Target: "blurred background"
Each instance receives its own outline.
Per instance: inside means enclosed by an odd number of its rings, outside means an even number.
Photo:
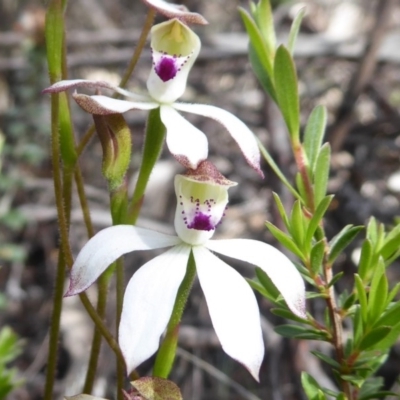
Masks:
[[[287,2],[275,0],[273,6],[279,41],[285,42],[294,16],[305,6],[306,14],[295,49],[295,56],[300,85],[302,119],[304,124],[315,104],[327,106],[329,126],[325,137],[333,147],[332,169],[328,190],[336,196],[326,221],[330,237],[347,224],[364,224],[371,215],[390,225],[400,213],[400,68],[400,3],[394,0],[312,0]],[[41,399],[45,375],[49,319],[52,307],[52,293],[58,248],[58,232],[51,174],[50,145],[50,100],[40,91],[49,85],[46,67],[44,30],[45,6],[40,0],[1,0],[0,8],[0,330],[0,382],[19,381],[19,387],[0,398],[29,400]],[[306,370],[326,387],[334,387],[334,379],[309,352],[315,350],[330,352],[322,343],[290,341],[275,334],[272,327],[284,321],[268,312],[271,306],[265,299],[260,299],[266,350],[260,384],[256,383],[244,368],[223,353],[211,325],[203,295],[196,282],[182,321],[179,352],[171,379],[180,386],[184,398],[193,400],[238,399],[304,400],[299,379],[301,371]],[[237,7],[249,8],[246,0],[189,0],[184,2],[190,9],[204,15],[210,25],[192,28],[202,37],[202,51],[189,76],[188,86],[182,101],[212,104],[227,109],[242,119],[257,135],[289,178],[293,179],[295,169],[284,123],[276,107],[263,93],[247,62],[247,41]],[[69,78],[100,79],[118,83],[135,47],[146,11],[140,0],[74,0],[69,3],[66,14]],[[274,243],[263,223],[267,220],[283,227],[272,199],[272,191],[278,192],[289,210],[293,200],[264,162],[265,179],[261,180],[247,165],[233,139],[217,124],[203,117],[184,115],[209,136],[210,158],[224,175],[240,184],[230,191],[230,208],[215,237],[247,237]],[[93,327],[77,298],[69,298],[64,303],[55,399],[79,393],[82,386]],[[139,225],[171,233],[175,204],[172,180],[182,169],[165,150],[152,176]],[[97,230],[110,225],[107,185],[101,174],[101,143],[94,137],[80,159],[94,224]],[[98,396],[113,398],[115,371],[110,350],[103,345],[95,391]],[[133,137],[131,181],[139,164],[146,113],[134,111],[126,115]],[[71,244],[75,255],[87,240],[78,201],[74,198],[71,233]],[[386,365],[378,372],[384,378],[386,388],[395,388],[400,370],[400,347],[395,346]],[[147,46],[128,86],[135,91],[144,91],[151,64],[150,52]],[[350,277],[355,269],[352,259],[359,249],[353,245],[334,267],[346,273],[339,285],[340,292],[346,289],[346,274]],[[78,142],[91,123],[91,117],[72,103],[75,136]],[[148,259],[154,255],[154,251],[126,257],[126,274],[128,278]],[[110,326],[115,322],[113,298],[111,294],[107,320]],[[253,277],[253,269],[229,260],[244,275]],[[313,312],[323,318],[323,302],[313,301]],[[151,359],[138,369],[141,375],[149,374],[152,363]],[[392,280],[399,280],[399,264],[390,271]],[[88,293],[94,300],[95,289]]]

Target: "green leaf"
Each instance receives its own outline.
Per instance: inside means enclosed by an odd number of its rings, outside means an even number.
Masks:
[[[281,308],[274,308],[270,311],[274,314],[283,318],[288,319],[301,323],[305,323],[309,324],[308,320],[299,317],[294,314],[289,310]]]
[[[315,273],[313,274],[318,274],[322,267],[323,260],[325,252],[325,242],[324,240],[320,240],[312,247],[310,255],[310,262],[311,270]]]
[[[273,302],[275,301],[275,297],[274,299],[265,289],[260,282],[247,278],[245,278],[246,280],[253,290],[255,290],[261,294],[264,297],[268,299]]]
[[[387,302],[388,304],[393,301],[393,300],[399,291],[400,289],[400,282],[398,282],[389,293],[388,295]]]
[[[301,376],[301,380],[303,388],[309,400],[325,400],[326,396],[323,394],[322,389],[317,382],[312,376],[305,372],[302,372]]]
[[[343,309],[346,310],[350,309],[354,304],[356,300],[356,296],[355,293],[352,293],[351,295],[347,297],[347,298],[344,302],[342,306]]]
[[[273,60],[276,46],[276,40],[274,26],[274,21],[270,3],[269,0],[260,0],[257,6],[255,14],[255,19],[265,43],[270,59]]]
[[[313,110],[309,118],[305,129],[304,140],[304,147],[309,163],[310,169],[314,176],[316,160],[320,150],[326,127],[327,116],[327,112],[325,106],[316,106]]]
[[[371,265],[372,253],[372,245],[370,240],[366,238],[361,248],[360,261],[359,259],[358,268],[358,273],[360,277],[363,281],[366,279],[370,265]]]
[[[275,89],[279,107],[282,113],[290,134],[293,143],[299,143],[299,127],[300,123],[299,114],[299,108],[298,85],[296,70],[293,60],[288,50],[282,45],[278,47],[275,58],[274,67],[274,75]]]
[[[377,321],[386,307],[387,303],[388,289],[388,284],[387,279],[385,273],[385,266],[382,258],[380,258],[374,273],[370,288],[368,299],[368,322],[372,325]]]
[[[377,342],[373,349],[378,350],[384,351],[388,351],[397,341],[400,335],[400,321],[396,324],[391,326],[386,327],[384,326],[378,328],[389,328],[389,330],[388,334],[384,337],[383,337],[381,341]]]
[[[381,326],[376,328],[375,328],[366,334],[362,339],[359,345],[357,346],[360,351],[365,351],[365,350],[374,346],[384,339],[387,335],[388,336],[392,328],[388,326]]]
[[[361,306],[356,306],[353,318],[353,331],[354,341],[355,343],[359,343],[363,334],[364,328],[364,324]],[[347,356],[348,356],[352,353],[353,349],[353,342],[351,342],[352,348],[347,352]],[[351,341],[349,338],[347,342]]]
[[[398,250],[400,242],[400,224],[395,227],[395,228],[391,230],[384,240],[384,244],[380,250],[380,254],[385,260],[389,258],[394,252]]]
[[[330,195],[325,197],[321,200],[309,222],[306,234],[305,243],[306,244],[311,242],[316,230],[324,216],[334,196]]]
[[[271,223],[267,221],[266,224],[267,228],[269,229],[271,233],[279,242],[293,253],[303,260],[304,260],[304,257],[301,251],[290,237],[274,225]]]
[[[299,248],[303,247],[305,232],[304,220],[304,216],[301,207],[300,201],[296,200],[293,206],[290,218],[290,232],[294,241]]]
[[[360,388],[364,382],[365,380],[366,379],[355,375],[340,375],[341,379],[350,382],[358,388]]]
[[[337,234],[330,242],[330,250],[328,259],[329,263],[333,263],[335,260],[343,251],[355,238],[360,231],[365,227],[361,226],[356,226],[348,225],[342,229],[342,231]]]
[[[292,338],[303,339],[328,341],[328,333],[318,330],[300,326],[298,325],[282,325],[274,328],[275,332],[285,337]]]
[[[293,54],[295,42],[297,38],[302,20],[305,14],[305,7],[301,9],[300,10],[296,16],[291,26],[288,42],[288,50]]]
[[[282,202],[278,194],[274,192],[272,193],[276,204],[278,208],[278,210],[283,222],[284,222],[286,229],[289,230],[289,220]]]
[[[262,66],[267,74],[271,79],[273,76],[273,54],[270,53],[269,50],[264,41],[261,33],[255,22],[247,11],[240,6],[238,9],[248,35],[252,46]]]
[[[326,195],[329,176],[330,166],[330,153],[331,151],[329,143],[325,143],[319,150],[315,165],[314,180],[314,203],[317,208],[322,200]]]
[[[257,267],[255,269],[256,275],[260,283],[264,288],[265,290],[269,295],[273,302],[276,302],[276,300],[280,295],[280,293],[269,277],[261,268]]]
[[[273,100],[277,103],[274,85],[270,77],[252,44],[249,44],[249,60],[251,64],[254,73],[262,87],[264,91],[270,95]]]
[[[355,285],[358,297],[360,304],[360,308],[362,319],[364,323],[367,321],[368,307],[366,290],[365,289],[364,284],[361,278],[358,274],[354,274],[355,280]]]
[[[375,217],[371,217],[367,226],[366,237],[373,243],[371,244],[375,244],[377,243],[378,233],[377,234],[378,230],[377,223]]]
[[[330,282],[328,283],[328,287],[330,287],[336,284],[336,282],[337,282],[343,277],[344,273],[342,270],[341,272],[340,272],[334,276]]]
[[[325,354],[318,351],[311,351],[312,354],[321,360],[334,368],[340,369],[341,368],[339,363],[330,357]]]
[[[295,178],[296,186],[301,196],[301,201],[304,203],[306,203],[307,196],[307,192],[301,175],[300,172],[297,172]]]

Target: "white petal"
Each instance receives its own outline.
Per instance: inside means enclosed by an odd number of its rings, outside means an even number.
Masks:
[[[216,240],[207,242],[205,246],[211,250],[230,257],[244,261],[259,267],[265,271],[285,300],[288,306],[293,313],[303,318],[306,318],[305,309],[305,287],[304,282],[299,272],[290,260],[281,252],[272,246],[262,242],[248,239],[231,239],[229,240]]]
[[[223,349],[226,353],[246,367],[257,381],[264,354],[264,350],[258,305],[254,294],[250,287],[240,274],[205,248],[200,246],[196,246],[192,248],[195,260],[197,272],[202,289],[205,295],[212,322]]]
[[[89,287],[107,268],[110,264],[124,254],[137,250],[146,250],[173,246],[181,242],[179,238],[154,231],[129,225],[117,225],[102,230],[90,239],[78,255],[71,270],[70,282],[70,286],[65,296],[71,296],[80,293]]]
[[[142,266],[133,276],[129,282],[125,293],[119,333],[119,343],[126,362],[128,374],[144,361],[154,354],[158,348],[160,339],[169,321],[175,301],[177,292],[186,272],[187,263],[190,251],[190,247],[186,245],[178,245]]]
[[[196,104],[174,103],[173,107],[178,110],[205,116],[214,119],[223,125],[228,131],[239,146],[248,164],[262,176],[264,176],[260,168],[260,151],[255,136],[243,122],[231,113],[220,108],[208,105]]]
[[[178,18],[188,24],[192,23],[199,24],[208,24],[204,17],[197,13],[189,12],[185,6],[181,5],[172,4],[162,0],[143,0],[147,5],[154,8],[158,12],[170,19],[174,18]]]
[[[166,139],[167,145],[170,151],[178,161],[185,166],[192,169],[196,169],[199,163],[207,158],[208,154],[208,144],[207,139],[203,132],[202,132],[191,124],[185,119],[175,110],[171,107],[163,104],[160,108],[160,117],[167,130]]]
[[[76,79],[74,80],[66,80],[60,81],[47,88],[42,91],[42,93],[58,93],[70,89],[75,88],[100,89],[104,88],[112,90],[132,99],[139,101],[149,102],[151,98],[130,92],[124,89],[117,86],[111,84],[105,81],[90,80],[82,79]]]
[[[74,93],[73,97],[80,107],[84,109],[88,113],[100,115],[106,115],[118,113],[122,113],[121,114],[134,109],[145,110],[149,110],[154,109],[158,107],[158,103],[148,102],[136,102],[116,99],[109,97],[101,95],[96,95],[90,96],[82,94],[78,94]]]

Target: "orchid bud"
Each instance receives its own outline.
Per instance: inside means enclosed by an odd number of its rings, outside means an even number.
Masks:
[[[93,115],[95,125],[103,150],[103,156],[102,171],[110,186],[111,191],[118,188],[122,183],[130,162],[131,150],[131,132],[122,115],[118,114],[111,114],[109,115]]]
[[[156,101],[162,103],[174,103],[185,91],[188,74],[200,51],[201,45],[199,37],[186,25],[176,18],[162,23],[154,25],[151,31],[151,47],[152,51],[153,67],[147,82],[147,86],[150,96]]]
[[[230,181],[217,171],[213,164],[207,161],[203,161],[196,170],[190,170],[184,175],[177,175],[175,178],[175,190],[177,198],[177,207],[175,217],[175,229],[180,239],[186,243],[193,245],[198,245],[204,243],[213,236],[216,227],[220,224],[228,203],[228,189],[232,186],[236,186],[235,182]]]

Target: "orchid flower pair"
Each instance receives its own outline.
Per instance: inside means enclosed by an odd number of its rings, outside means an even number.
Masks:
[[[107,268],[111,263],[124,254],[134,251],[173,247],[144,265],[130,279],[124,297],[123,309],[119,329],[119,342],[129,373],[155,353],[159,346],[160,338],[166,328],[173,309],[179,287],[185,275],[190,252],[194,257],[198,277],[206,299],[212,323],[224,351],[234,359],[242,363],[257,380],[264,352],[258,305],[253,291],[239,273],[213,254],[214,252],[258,266],[266,272],[281,294],[291,311],[299,317],[305,318],[305,291],[303,279],[293,264],[283,253],[263,242],[247,239],[210,240],[222,218],[228,202],[228,189],[235,184],[220,174],[211,163],[204,161],[196,169],[175,177],[175,189],[177,200],[175,219],[176,237],[129,225],[118,225],[106,228],[90,239],[80,252],[72,268],[70,284],[66,296],[78,294],[90,286]]]
[[[200,162],[207,159],[208,153],[208,141],[203,132],[198,129],[181,116],[178,111],[193,113],[214,119],[223,125],[238,144],[247,162],[262,176],[260,168],[260,155],[256,139],[253,134],[245,124],[234,115],[222,109],[209,105],[180,103],[176,101],[185,91],[188,75],[192,66],[200,51],[201,45],[199,37],[186,25],[176,18],[153,26],[151,33],[151,44],[153,64],[147,83],[148,96],[135,94],[105,82],[80,79],[61,81],[44,90],[44,93],[56,93],[74,88],[110,89],[128,98],[130,100],[120,100],[101,95],[90,96],[76,93],[73,96],[77,103],[87,112],[98,115],[121,114],[133,109],[150,110],[159,108],[161,120],[166,129],[166,142],[169,149],[176,159],[187,168],[196,169]]]

